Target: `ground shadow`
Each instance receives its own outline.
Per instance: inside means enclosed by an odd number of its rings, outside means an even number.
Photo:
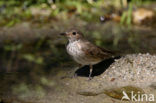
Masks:
[[[115,59],[120,59],[121,57],[122,56],[118,56],[116,57],[104,60],[101,62],[95,65],[93,65],[93,68],[92,77],[97,76],[101,74],[106,71],[109,66],[114,62],[115,62]],[[77,75],[78,76],[88,77],[89,75],[89,66],[84,66],[82,67],[75,72]]]

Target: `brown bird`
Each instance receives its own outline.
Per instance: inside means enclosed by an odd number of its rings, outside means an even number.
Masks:
[[[109,51],[99,47],[93,44],[84,38],[83,34],[80,32],[76,30],[71,30],[71,31],[63,33],[60,34],[63,35],[67,37],[69,41],[69,42],[66,47],[66,49],[69,55],[79,64],[84,66],[85,65],[89,65],[90,69],[89,78],[90,80],[91,78],[93,67],[93,65],[98,63],[105,59],[107,59],[111,57],[112,56],[112,52]]]

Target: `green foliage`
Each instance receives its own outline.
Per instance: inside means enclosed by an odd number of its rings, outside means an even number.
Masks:
[[[126,23],[129,27],[131,25],[132,21],[132,9],[133,7],[131,3],[129,5],[127,20]]]
[[[40,20],[41,17],[47,18],[43,16],[45,15],[34,15],[31,10],[31,7],[35,7],[36,8],[36,12],[39,8],[44,9],[46,9],[45,8],[51,11],[50,15],[47,17],[50,20],[58,18],[61,19],[66,19],[69,17],[74,15],[81,18],[83,20],[91,22],[97,21],[101,15],[103,15],[107,12],[102,9],[104,8],[111,5],[114,7],[118,7],[116,6],[121,3],[120,7],[121,5],[122,7],[122,2],[120,2],[121,0],[117,1],[120,3],[116,3],[100,0],[96,1],[92,0],[51,0],[8,0],[10,1],[2,0],[4,1],[0,1],[0,11],[1,15],[0,16],[0,26],[6,26],[10,27],[16,24],[16,23],[20,23],[22,21],[26,21],[28,20],[33,22],[34,21],[41,21],[44,23],[50,22],[46,19]],[[121,24],[131,25],[132,17],[131,19],[131,14],[133,5],[141,5],[145,2],[149,2],[153,0],[133,0],[128,4],[129,6],[128,13],[123,13],[122,15]]]
[[[23,58],[28,61],[31,62],[33,62],[37,64],[43,64],[43,58],[42,57],[36,56],[32,54],[23,54]]]
[[[143,3],[143,0],[132,0],[132,3],[139,6]]]
[[[123,12],[123,15],[122,13],[120,24],[123,24],[121,25],[125,24],[129,26],[131,26],[132,22],[132,14],[133,4],[131,3],[129,3],[129,6],[128,11]]]
[[[21,49],[22,48],[22,44],[18,44],[16,45],[12,44],[8,44],[4,46],[4,50],[7,51],[16,51]]]
[[[36,17],[36,15],[32,14],[31,7],[36,7],[36,12],[38,8],[42,8],[41,9],[45,7],[51,11],[51,15],[47,18],[52,18],[52,20],[55,16],[55,18],[60,17],[64,18],[65,17],[69,15],[67,14],[77,15],[77,13],[80,17],[80,18],[85,20],[90,21],[97,17],[98,17],[104,13],[95,12],[93,13],[91,9],[94,7],[96,7],[98,10],[98,6],[97,3],[93,3],[96,5],[94,6],[86,1],[80,0],[79,1],[73,0],[60,0],[55,3],[54,2],[50,2],[50,0],[26,0],[28,1],[20,0],[11,0],[7,2],[3,1],[0,1],[0,9],[1,7],[3,8],[1,11],[2,15],[0,17],[0,25],[3,26],[5,25],[6,26],[10,27],[22,21],[28,20],[33,21],[40,21],[42,20],[35,20],[40,18],[41,17]],[[46,23],[43,19],[42,21],[45,23]],[[42,14],[38,16],[43,16]],[[63,17],[62,15],[63,13]],[[100,6],[99,7],[100,9]]]

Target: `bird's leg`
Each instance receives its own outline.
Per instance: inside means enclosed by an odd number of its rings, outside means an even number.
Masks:
[[[92,79],[91,74],[92,76],[93,66],[91,65],[89,65],[90,69],[89,76],[89,80],[91,80]]]

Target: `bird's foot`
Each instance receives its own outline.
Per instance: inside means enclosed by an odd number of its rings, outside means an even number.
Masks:
[[[90,76],[89,75],[88,81],[92,80],[94,78]]]
[[[74,73],[73,78],[77,78],[78,74],[77,76],[77,73]]]

